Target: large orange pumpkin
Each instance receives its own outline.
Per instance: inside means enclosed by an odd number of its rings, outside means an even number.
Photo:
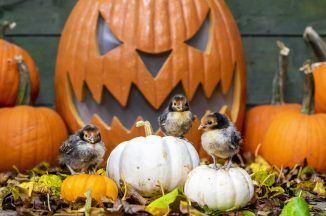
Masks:
[[[4,30],[0,32],[0,85],[0,106],[11,106],[15,105],[16,99],[18,93],[19,83],[20,78],[19,73],[18,67],[14,59],[15,55],[21,55],[23,58],[28,68],[30,74],[31,88],[31,93],[30,91],[32,102],[37,98],[39,91],[39,79],[38,70],[33,60],[29,54],[23,49],[18,46],[8,42],[2,39]],[[10,23],[6,22],[2,24],[2,28],[7,28]]]
[[[208,110],[218,110],[222,108],[230,113],[232,119],[241,127],[245,105],[245,66],[241,39],[235,22],[227,6],[223,0],[182,0],[178,1],[162,0],[150,0],[146,1],[130,0],[126,1],[116,0],[80,0],[73,10],[65,26],[60,43],[56,71],[56,103],[58,111],[63,117],[72,131],[81,127],[86,123],[92,122],[100,127],[109,152],[120,142],[142,135],[143,131],[135,127],[134,123],[141,118],[156,123],[158,114],[164,109],[171,96],[176,93],[183,93],[189,98],[192,109],[199,118]],[[199,148],[200,144],[200,134],[197,129],[199,123],[197,119],[187,137]],[[154,129],[159,127],[155,124]]]
[[[291,167],[297,163],[301,163],[305,159],[307,159],[308,165],[313,167],[322,172],[326,172],[326,147],[325,143],[326,137],[326,114],[322,113],[318,114],[314,114],[314,82],[312,73],[310,68],[306,66],[305,91],[301,111],[297,110],[288,111],[280,114],[274,119],[269,128],[264,139],[261,149],[261,155],[269,162],[278,166]]]
[[[53,163],[57,162],[58,151],[59,147],[67,137],[67,130],[63,121],[59,115],[49,108],[39,107],[38,108],[30,106],[17,104],[18,106],[10,108],[0,108],[0,150],[1,154],[0,171],[11,170],[14,164],[18,169],[23,170],[29,169],[41,162],[46,161]],[[30,84],[26,65],[20,57],[18,63],[20,70],[20,80],[18,100],[24,104],[28,104],[30,101]]]
[[[276,116],[283,112],[294,110],[299,110],[300,106],[297,104],[288,104],[284,103],[284,91],[285,79],[287,72],[288,57],[290,50],[282,43],[278,41],[278,45],[280,49],[279,58],[279,68],[275,75],[273,82],[273,88],[272,101],[270,105],[263,105],[255,107],[249,110],[246,115],[246,119],[244,125],[244,140],[243,151],[246,152],[256,153],[256,150],[259,150],[258,146],[261,144],[268,129],[271,123]]]

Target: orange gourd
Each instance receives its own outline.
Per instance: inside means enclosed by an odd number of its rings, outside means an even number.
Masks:
[[[313,167],[320,172],[326,172],[326,147],[325,143],[326,137],[326,114],[314,114],[314,82],[312,72],[310,66],[305,66],[305,91],[301,110],[294,110],[282,113],[275,118],[268,129],[261,148],[261,155],[270,163],[282,167],[293,167],[295,164],[300,163],[307,159],[308,165]]]
[[[61,186],[61,194],[62,198],[68,201],[73,202],[77,200],[77,198],[86,198],[85,193],[91,189],[91,195],[96,201],[100,202],[104,199],[110,199],[114,201],[117,199],[118,193],[118,188],[114,181],[109,178],[105,176],[98,175],[78,174],[79,175],[68,176],[63,182]]]
[[[153,123],[153,130],[158,130],[157,117],[167,105],[167,101],[176,93],[184,93],[188,98],[193,111],[199,118],[208,110],[223,110],[231,113],[231,119],[241,128],[245,109],[245,65],[241,38],[235,22],[224,0],[182,0],[178,1],[160,0],[139,1],[135,0],[126,1],[114,0],[79,0],[73,10],[64,28],[60,42],[56,67],[56,104],[58,111],[63,117],[71,131],[75,131],[86,123],[93,123],[100,127],[103,139],[107,146],[108,154],[118,144],[126,140],[143,135],[143,131],[135,127],[135,122],[141,119],[147,119]],[[197,129],[199,125],[198,118],[186,137],[192,141],[201,154],[200,145],[200,133]]]
[[[317,59],[322,62],[318,64],[314,64],[315,68],[313,73],[315,84],[315,109],[317,113],[326,113],[326,96],[325,92],[326,88],[326,43],[312,27],[308,26],[305,30],[304,34],[304,38],[309,44],[312,48],[317,58]]]
[[[317,113],[326,113],[326,93],[325,95],[326,87],[326,62],[321,62],[323,63],[314,64],[314,73],[313,73],[315,84],[315,108]]]
[[[276,72],[273,83],[273,88],[272,103],[269,105],[263,105],[255,107],[251,109],[247,112],[244,124],[244,140],[243,151],[252,153],[253,154],[257,152],[255,151],[260,149],[257,147],[261,144],[268,129],[271,123],[276,116],[283,112],[294,110],[299,110],[300,106],[297,104],[288,104],[284,103],[284,87],[288,61],[288,55],[290,51],[282,42],[277,42],[280,49],[279,60],[279,70]]]
[[[16,107],[4,108],[0,108],[0,146],[1,156],[0,171],[10,170],[14,164],[19,170],[24,170],[32,168],[39,163],[45,161],[51,162],[52,164],[57,162],[58,151],[59,147],[68,136],[66,127],[63,121],[59,115],[51,109],[42,107],[34,107],[20,104],[29,104],[30,100],[30,85],[27,67],[21,56],[14,61],[17,61],[20,72],[20,81]]]
[[[21,55],[23,58],[28,68],[30,78],[31,86],[30,96],[32,101],[35,101],[38,95],[39,91],[39,77],[38,70],[33,60],[28,52],[18,46],[8,42],[2,39],[3,38],[5,29],[13,23],[5,22],[2,27],[3,29],[0,35],[0,70],[0,107],[5,106],[14,106],[16,101],[15,101],[18,93],[20,77],[18,67],[14,59],[15,55]]]

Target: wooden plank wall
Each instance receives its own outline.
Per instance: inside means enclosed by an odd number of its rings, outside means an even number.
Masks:
[[[291,49],[289,76],[287,86],[286,98],[288,102],[299,102],[302,94],[302,75],[297,71],[303,61],[313,56],[311,52],[306,46],[302,38],[302,33],[306,25],[312,25],[324,36],[326,36],[326,0],[226,0],[230,7],[239,26],[242,36],[246,54],[247,68],[247,102],[248,106],[266,103],[270,101],[271,81],[274,73],[277,67],[277,48],[275,44],[276,40],[283,40]],[[54,98],[54,72],[57,48],[60,35],[66,19],[77,0],[0,0],[0,20],[8,19],[16,21],[17,25],[16,29],[7,33],[6,38],[10,41],[15,43],[23,47],[30,52],[32,56],[35,60],[40,70],[41,80],[41,93],[36,104],[40,105],[53,106]]]

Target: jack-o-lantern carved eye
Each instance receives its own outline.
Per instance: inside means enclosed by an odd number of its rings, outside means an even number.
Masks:
[[[144,64],[148,70],[152,75],[154,78],[157,75],[170,55],[172,51],[172,50],[160,53],[148,53],[138,50],[136,50],[138,54],[142,60]]]
[[[99,51],[101,55],[104,55],[115,48],[121,45],[122,43],[113,33],[106,22],[105,21],[101,14],[100,13],[98,20],[97,32],[97,36]]]
[[[208,13],[206,17],[199,30],[189,39],[185,41],[185,43],[192,47],[193,47],[203,52],[205,52],[206,51],[209,38],[210,26],[210,21],[211,23],[210,17],[210,13]]]

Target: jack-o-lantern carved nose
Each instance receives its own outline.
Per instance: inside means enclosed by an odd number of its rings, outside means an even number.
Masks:
[[[157,53],[148,53],[138,50],[137,51],[137,52],[144,64],[153,77],[157,77],[156,76],[164,65],[165,61],[166,62],[172,51],[172,50],[156,54]]]

